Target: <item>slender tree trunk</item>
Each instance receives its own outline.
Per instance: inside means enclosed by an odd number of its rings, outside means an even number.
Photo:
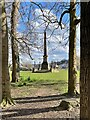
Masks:
[[[81,39],[80,44],[81,42],[81,63],[80,61],[81,65],[80,80],[80,95],[81,93],[80,100],[80,114],[81,120],[88,118],[86,119],[90,120],[90,2],[84,2],[86,3],[81,2],[81,28],[80,26],[81,34]]]
[[[2,100],[2,31],[1,28],[2,30],[1,24],[0,25],[0,104]],[[1,17],[2,11],[2,7],[0,3],[0,15]],[[0,24],[2,22],[1,18],[0,16]]]
[[[76,86],[75,88],[77,77],[76,62],[76,25],[74,24],[75,18],[76,20],[75,14],[76,16],[76,11],[75,4],[76,0],[72,0],[74,1],[70,3],[70,10],[71,8],[70,17],[70,29],[69,44],[69,63],[68,74],[69,72],[68,81],[68,94],[71,95],[75,95],[76,93]]]
[[[12,3],[12,8],[11,21],[11,31],[12,37],[11,41],[12,45],[12,82],[14,82],[18,81],[19,77],[19,57],[18,48],[18,44],[16,40],[15,41],[16,35],[16,31],[18,20],[17,19],[19,4],[19,0],[16,0],[16,1]]]
[[[8,30],[7,25],[6,14],[5,9],[5,5],[4,0],[2,2],[2,104],[0,105],[5,106],[11,104],[13,104],[12,98],[11,98],[10,83],[9,71],[8,64],[8,33],[7,28]]]

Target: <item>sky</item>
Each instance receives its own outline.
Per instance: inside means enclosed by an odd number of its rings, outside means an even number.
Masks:
[[[31,40],[28,41],[35,44],[29,48],[32,50],[30,52],[33,59],[32,61],[29,56],[30,55],[24,54],[20,55],[21,62],[24,63],[34,63],[34,62],[38,63],[42,63],[43,59],[43,47],[44,31],[47,25],[47,22],[49,22],[45,17],[43,21],[43,18],[42,13],[40,9],[35,5],[33,6],[35,7],[30,7],[30,2],[23,2],[20,7],[19,11],[22,13],[24,12],[24,14],[22,14],[22,16],[19,20],[18,26],[17,30],[19,34],[19,36],[24,36]],[[60,61],[63,59],[68,59],[68,53],[69,49],[68,44],[69,35],[69,31],[67,30],[69,26],[69,14],[67,14],[63,17],[62,24],[64,28],[64,29],[61,30],[60,25],[59,27],[57,23],[50,24],[52,23],[50,23],[46,30],[47,44],[47,50],[48,60],[49,64],[51,61]],[[47,16],[52,22],[56,20],[59,21],[61,13],[67,9],[63,9],[63,5],[61,10],[60,8],[59,10],[59,3],[56,8],[51,10],[51,9],[54,4],[55,3],[48,3],[40,2],[44,8],[43,12],[45,16]],[[80,56],[80,42],[79,44],[80,38],[80,24],[78,24],[77,29],[76,35],[77,41],[77,47],[76,45],[77,51],[77,56]],[[80,15],[80,11],[78,6],[77,8],[77,14],[78,18]],[[28,21],[30,25],[27,25],[27,23]],[[30,9],[32,12],[29,14]],[[30,32],[31,33],[27,35],[28,32]],[[44,21],[47,21],[45,24]],[[39,49],[36,48],[39,47]],[[35,45],[36,43],[36,47]],[[57,28],[59,29],[56,29]]]

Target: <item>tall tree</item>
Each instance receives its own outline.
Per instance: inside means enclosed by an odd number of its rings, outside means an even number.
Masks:
[[[69,41],[69,62],[68,75],[69,73],[68,78],[68,92],[70,95],[74,95],[76,91],[76,86],[75,88],[77,77],[76,62],[76,27],[75,23],[76,15],[76,7],[75,6],[76,0],[72,0],[74,1],[70,2],[70,10],[71,8],[70,17],[70,26]]]
[[[76,0],[71,0],[70,4],[70,8],[62,13],[59,24],[60,24],[61,28],[62,28],[61,22],[62,20],[63,15],[67,13],[71,14],[70,15],[70,28],[69,32],[70,30],[69,35],[69,60],[68,75],[68,94],[72,96],[75,95],[76,95],[77,92],[76,89],[77,73],[77,71],[76,67],[77,69],[76,64],[76,26],[80,21],[80,19],[77,19],[76,16]]]
[[[4,0],[2,2],[2,104],[0,105],[5,106],[7,106],[9,104],[13,104],[12,98],[11,98],[10,83],[9,71],[8,64],[8,31],[7,24],[6,15],[5,8],[5,4]]]
[[[81,65],[80,70],[81,70],[80,73],[80,89],[81,87],[80,92],[81,95],[80,100],[80,114],[81,120],[88,118],[86,119],[90,120],[90,1],[88,2],[81,2],[81,28],[80,26],[81,34],[81,40],[80,38],[81,42],[80,40],[81,45],[80,43],[81,47],[81,58],[80,67]]]
[[[2,99],[2,35],[1,24],[1,20],[2,8],[0,3],[0,37],[1,35],[0,40],[0,103]]]
[[[18,44],[16,40],[16,36],[17,38],[16,34],[16,30],[18,21],[17,18],[19,6],[19,2],[20,4],[19,0],[16,0],[16,1],[12,3],[12,7],[11,20],[11,31],[12,37],[11,37],[12,51],[12,82],[14,82],[18,81],[19,77],[19,55],[18,48]]]

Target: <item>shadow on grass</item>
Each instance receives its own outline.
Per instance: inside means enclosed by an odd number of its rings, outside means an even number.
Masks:
[[[46,86],[50,85],[48,86],[60,85],[58,84],[66,86],[68,85],[68,83],[64,81],[66,80],[61,80],[56,82],[55,80],[51,81],[45,80],[46,81],[41,80],[37,81],[38,80],[29,80],[31,81],[26,80],[24,81],[20,81],[16,83],[11,83],[12,88],[13,87],[17,87],[30,86],[41,86],[42,85]]]

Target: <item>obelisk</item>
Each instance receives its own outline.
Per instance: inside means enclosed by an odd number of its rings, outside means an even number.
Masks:
[[[47,57],[47,49],[46,36],[46,31],[44,31],[44,50],[43,61],[42,65],[41,70],[48,70],[48,66]]]

